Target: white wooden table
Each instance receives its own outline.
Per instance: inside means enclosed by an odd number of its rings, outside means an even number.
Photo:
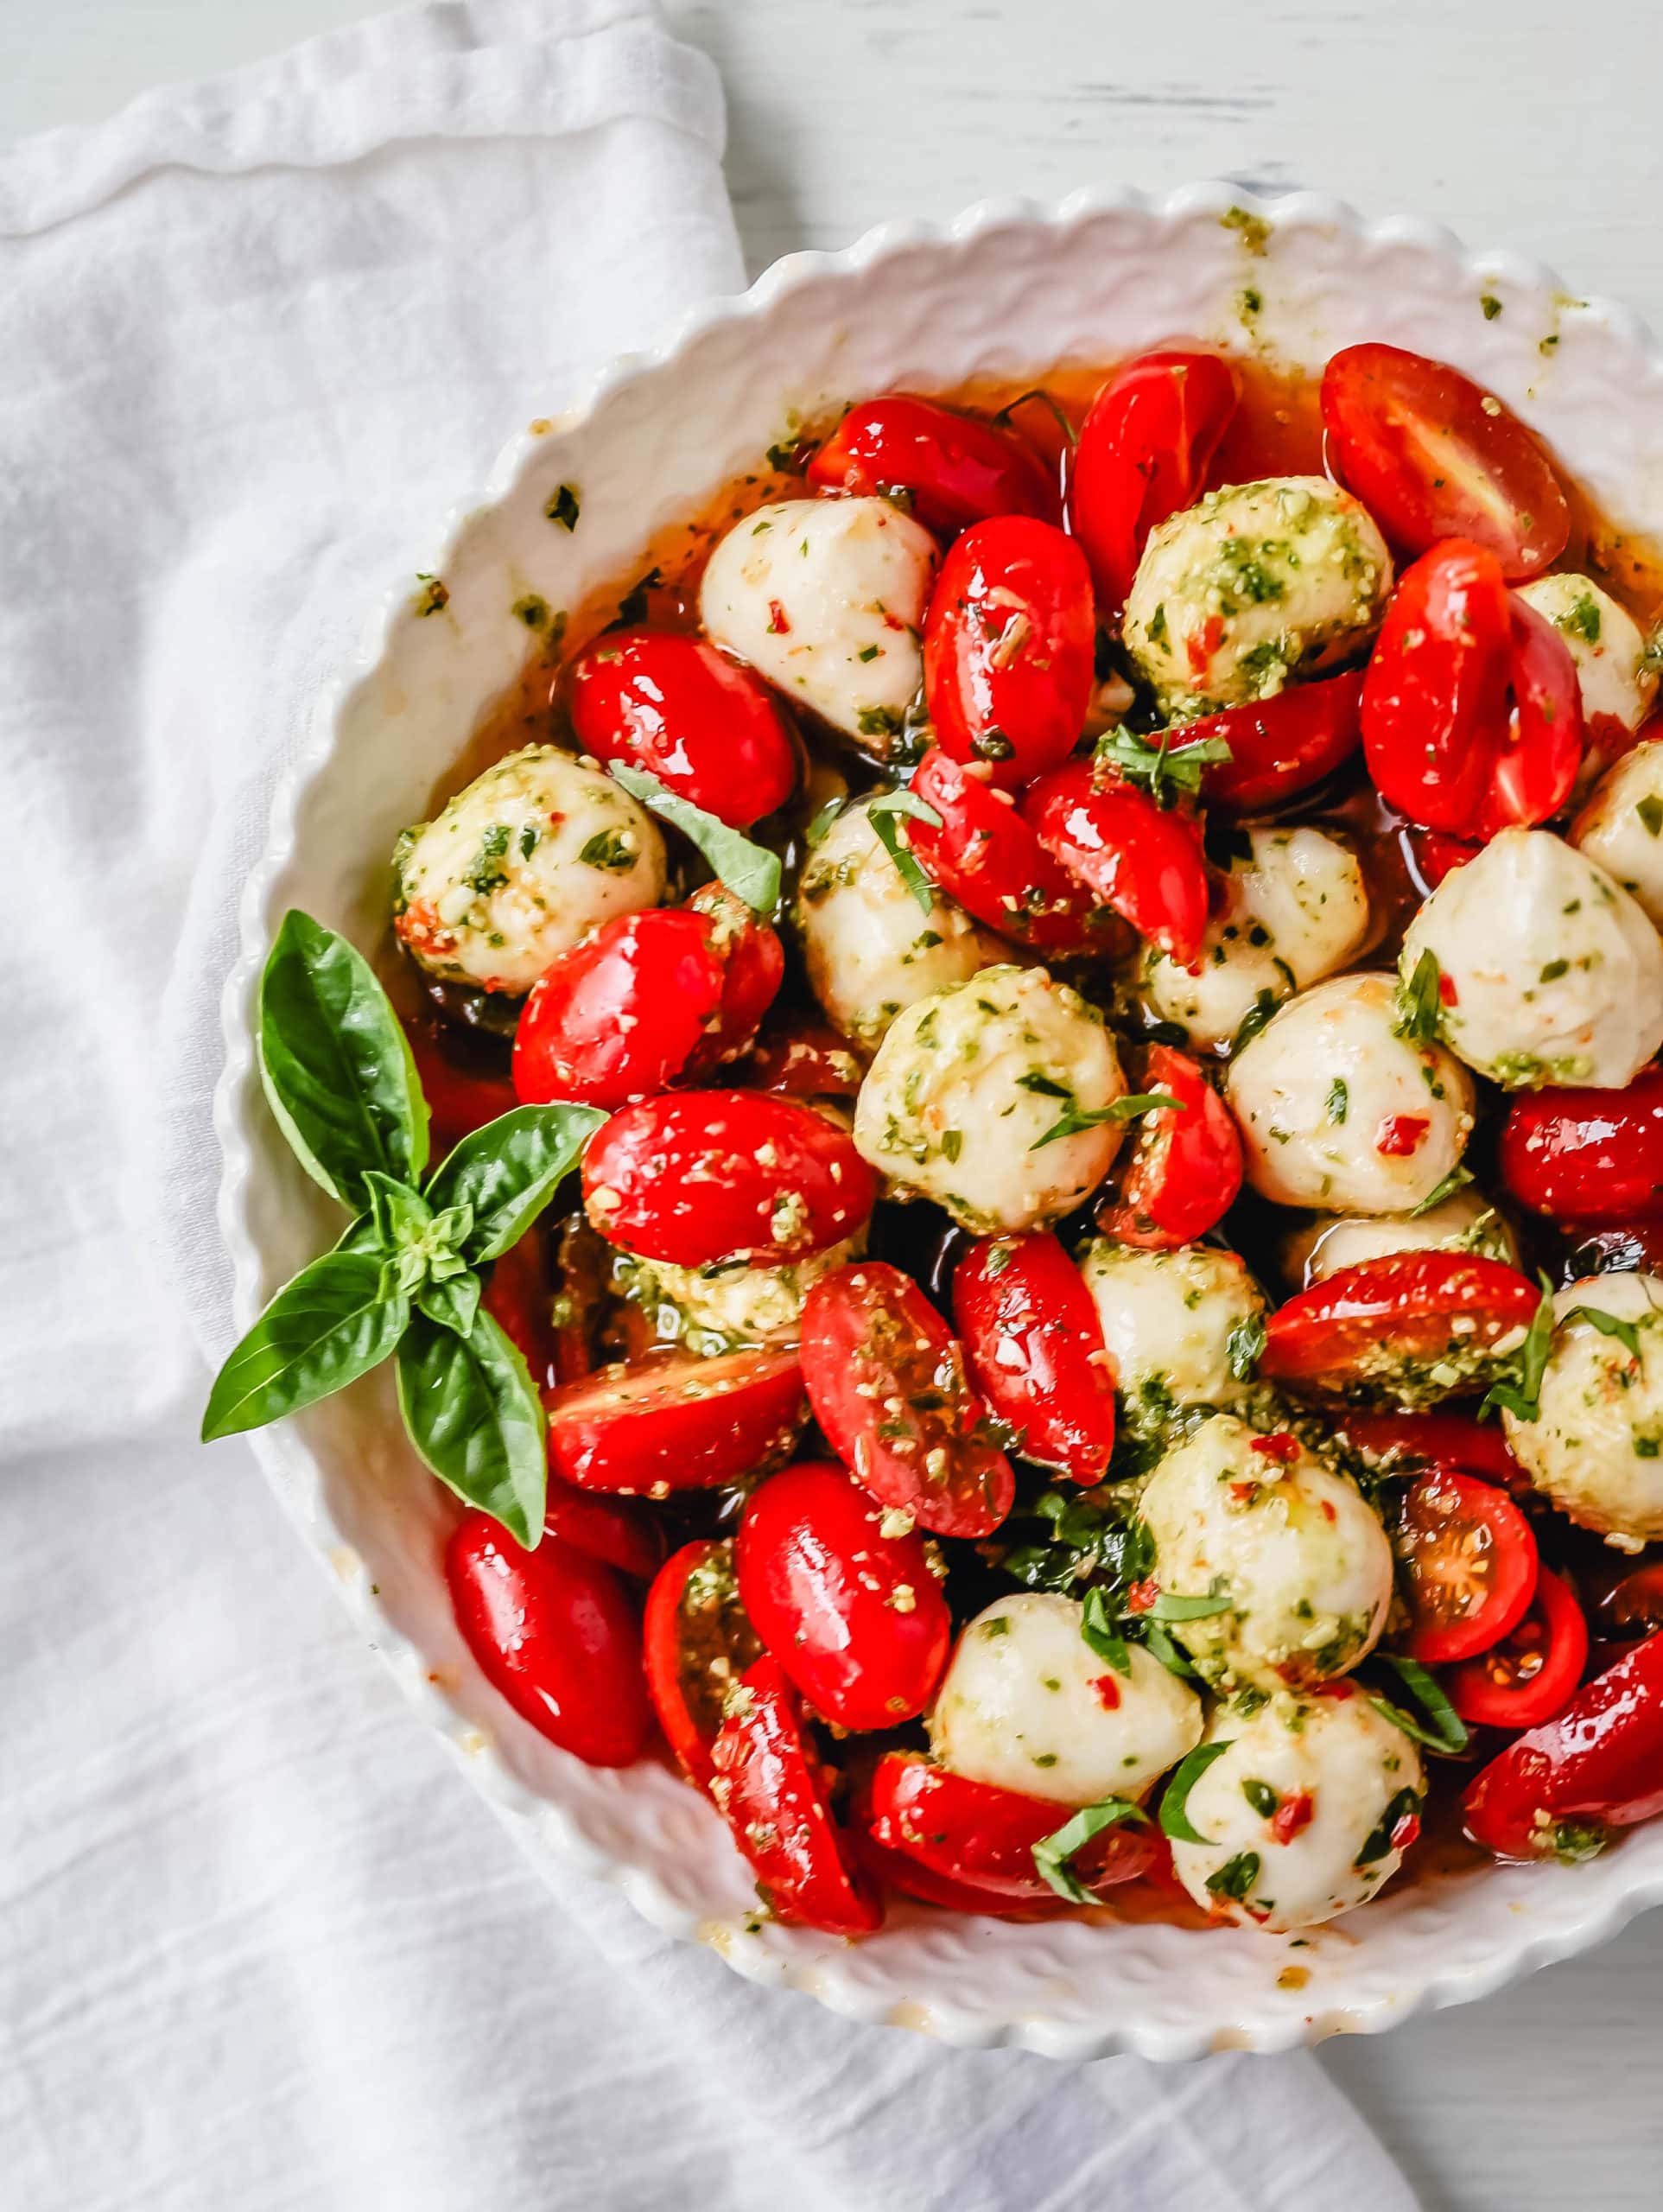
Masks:
[[[667,0],[671,22],[722,67],[731,104],[730,180],[752,269],[801,246],[839,246],[886,217],[945,217],[987,194],[1056,194],[1108,179],[1158,188],[1212,174],[1263,187],[1321,186],[1373,211],[1433,214],[1476,245],[1508,245],[1550,261],[1574,290],[1618,294],[1663,326],[1663,11],[1651,0],[1401,0],[1365,8],[1350,0],[1185,0],[1173,6],[1057,0]],[[1590,1958],[1551,1970],[1482,2005],[1418,2022],[1388,2037],[1329,2044],[1323,2059],[1381,2131],[1428,2207],[1453,2212],[1657,2212],[1663,2204],[1663,1913]],[[152,82],[217,72],[368,12],[355,0],[0,0],[0,142],[61,122],[97,119]]]

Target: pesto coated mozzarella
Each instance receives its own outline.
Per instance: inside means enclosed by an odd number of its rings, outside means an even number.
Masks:
[[[1138,1796],[1200,1741],[1203,1713],[1196,1694],[1139,1644],[1128,1644],[1129,1675],[1118,1674],[1082,1639],[1081,1603],[1063,1595],[1023,1592],[1000,1598],[966,1626],[957,1643],[929,1722],[932,1748],[943,1765],[971,1781],[1079,1806],[1110,1796]]]
[[[619,785],[551,747],[530,746],[498,762],[452,798],[434,821],[403,833],[396,855],[395,931],[416,961],[436,975],[505,993],[523,994],[556,959],[600,923],[655,904],[665,880],[663,840],[651,819]]]
[[[1429,1197],[1459,1163],[1473,1125],[1474,1087],[1464,1069],[1442,1047],[1398,1036],[1396,993],[1389,975],[1365,974],[1330,980],[1287,1003],[1231,1061],[1226,1092],[1241,1130],[1247,1178],[1266,1198],[1284,1205],[1376,1214],[1405,1212]]]
[[[742,519],[715,545],[704,572],[700,597],[701,619],[710,639],[750,664],[790,696],[848,734],[864,738],[880,753],[898,734],[922,683],[921,632],[936,560],[936,542],[921,524],[883,498],[791,500],[762,507]]]
[[[1379,623],[1392,582],[1391,558],[1378,528],[1360,503],[1325,478],[1303,475],[1224,487],[1160,524],[1151,535],[1128,595],[1123,628],[1127,651],[1169,714],[1182,720],[1279,692],[1293,672],[1313,672],[1359,649]]]
[[[1171,1250],[1139,1250],[1099,1237],[1086,1247],[1077,1262],[1094,1301],[1128,1424],[1141,1431],[1157,1430],[1176,1408],[1232,1405],[1247,1396],[1266,1300],[1244,1262],[1234,1253],[1199,1244]]]
[[[1372,912],[1357,854],[1338,838],[1311,825],[1253,829],[1244,833],[1248,851],[1236,853],[1218,884],[1219,897],[1193,972],[1152,950],[1146,969],[1145,995],[1159,1017],[1183,1026],[1194,1043],[1206,1047],[1228,1044],[1255,1005],[1269,1006],[1349,965],[1369,941]]]
[[[1663,1538],[1663,1281],[1649,1274],[1613,1273],[1579,1280],[1556,1294],[1556,1325],[1534,1421],[1504,1412],[1507,1439],[1537,1487],[1572,1519],[1626,1549]],[[1623,1337],[1603,1331],[1590,1313],[1622,1326]],[[1623,1340],[1632,1330],[1635,1350]]]
[[[931,992],[965,979],[988,965],[1008,962],[1011,951],[939,890],[925,916],[873,829],[867,804],[856,804],[837,817],[803,873],[794,915],[811,986],[831,1022],[851,1036],[874,1045],[899,1013]],[[904,836],[904,817],[896,817],[897,827]]]
[[[1520,588],[1518,595],[1552,624],[1562,636],[1577,667],[1584,713],[1590,723],[1606,716],[1629,731],[1637,730],[1651,709],[1657,687],[1656,671],[1648,663],[1645,638],[1632,617],[1591,579],[1577,573],[1556,573],[1534,579]]]
[[[1495,836],[1473,860],[1448,874],[1416,915],[1407,931],[1400,965],[1406,980],[1428,952],[1438,969],[1440,1034],[1467,1065],[1508,1089],[1563,1084],[1616,1089],[1627,1084],[1663,1044],[1663,942],[1642,910],[1602,868],[1549,830],[1510,829]]]
[[[1288,1433],[1263,1437],[1231,1415],[1218,1414],[1163,1457],[1143,1492],[1139,1510],[1155,1543],[1154,1580],[1167,1598],[1219,1600],[1218,1610],[1169,1621],[1170,1632],[1186,1646],[1203,1678],[1272,1689],[1307,1687],[1349,1670],[1372,1649],[1384,1625],[1392,1597],[1393,1558],[1381,1523],[1349,1478]]]
[[[1570,842],[1607,873],[1633,897],[1654,926],[1663,927],[1663,742],[1653,741],[1637,746],[1617,762],[1597,784],[1568,832]]]
[[[1075,1208],[1103,1180],[1120,1141],[1124,1125],[1119,1119],[1096,1120],[1127,1089],[1112,1038],[1097,1014],[1076,992],[1040,969],[990,968],[906,1009],[889,1029],[858,1095],[854,1135],[860,1153],[900,1188],[932,1198],[962,1224],[980,1233],[1019,1230],[1047,1224]]]
[[[1396,1870],[1416,1833],[1426,1784],[1414,1742],[1363,1697],[1297,1699],[1279,1694],[1247,1717],[1224,1705],[1214,1714],[1208,1741],[1228,1745],[1190,1787],[1185,1806],[1189,1824],[1204,1842],[1172,1841],[1174,1870],[1195,1902],[1220,1916],[1279,1932],[1319,1924],[1376,1895]]]
[[[1477,1190],[1466,1186],[1418,1215],[1320,1214],[1285,1237],[1279,1254],[1284,1272],[1295,1284],[1306,1285],[1324,1280],[1343,1268],[1394,1253],[1425,1250],[1469,1251],[1517,1264],[1517,1245],[1506,1222]]]
[[[610,1271],[614,1289],[648,1313],[657,1338],[682,1342],[707,1357],[739,1346],[795,1342],[798,1338],[803,1306],[814,1282],[865,1253],[867,1230],[864,1224],[854,1236],[793,1263],[762,1267],[738,1262],[715,1268],[687,1268],[613,1250]]]

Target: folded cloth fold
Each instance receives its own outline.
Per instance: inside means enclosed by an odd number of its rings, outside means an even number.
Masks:
[[[720,173],[721,92],[708,60],[669,38],[646,0],[441,0],[213,83],[149,95],[105,127],[53,132],[0,157],[0,844],[9,894],[0,1085],[13,1166],[0,1182],[0,1724],[10,1756],[0,1815],[0,1941],[8,1996],[0,2139],[7,2200],[36,2211],[440,2212],[572,2207],[1095,2207],[1117,2192],[1178,2212],[1294,2212],[1342,2192],[1354,2212],[1401,2212],[1404,2185],[1310,2060],[1061,2069],[1019,2053],[955,2054],[747,1987],[703,1952],[668,1943],[606,1890],[574,1878],[551,1900],[400,1704],[271,1506],[244,1447],[195,1446],[206,1366],[230,1334],[209,1109],[238,899],[313,700],[388,582],[421,569],[511,429],[570,401],[583,372],[742,276]]]

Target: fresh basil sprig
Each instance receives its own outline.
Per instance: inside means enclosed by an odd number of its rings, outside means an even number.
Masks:
[[[398,1398],[409,1435],[427,1465],[463,1498],[491,1513],[528,1549],[542,1534],[547,1466],[543,1409],[522,1356],[481,1304],[481,1269],[523,1236],[575,1163],[586,1140],[606,1116],[571,1103],[517,1108],[467,1135],[422,1185],[428,1157],[428,1112],[401,1026],[370,965],[347,941],[295,911],[278,931],[260,988],[260,1064],[271,1109],[308,1175],[357,1215],[337,1244],[279,1290],[216,1377],[202,1422],[204,1441],[258,1427],[319,1402],[397,1353]]]
[[[723,884],[757,913],[771,916],[778,904],[782,874],[779,857],[765,847],[758,845],[716,816],[670,791],[657,777],[614,760],[608,772],[640,804],[683,832],[706,859]]]

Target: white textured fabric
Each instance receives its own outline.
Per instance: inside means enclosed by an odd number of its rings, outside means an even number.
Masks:
[[[268,1499],[245,1447],[194,1445],[206,1365],[228,1337],[207,1107],[235,900],[309,696],[388,576],[416,570],[511,427],[562,404],[580,372],[741,274],[720,174],[721,95],[708,61],[664,38],[644,0],[441,0],[213,84],[150,96],[101,130],[54,132],[0,159],[0,855],[9,891],[0,1061],[8,1158],[0,1192],[0,2199],[37,2212],[528,2212],[536,2208],[1088,2208],[1122,2200],[1171,2212],[1405,2212],[1407,2190],[1309,2059],[1061,2069],[1019,2054],[956,2055],[750,1989],[701,1951],[671,1945],[587,1884],[551,1898],[398,1701]]]

